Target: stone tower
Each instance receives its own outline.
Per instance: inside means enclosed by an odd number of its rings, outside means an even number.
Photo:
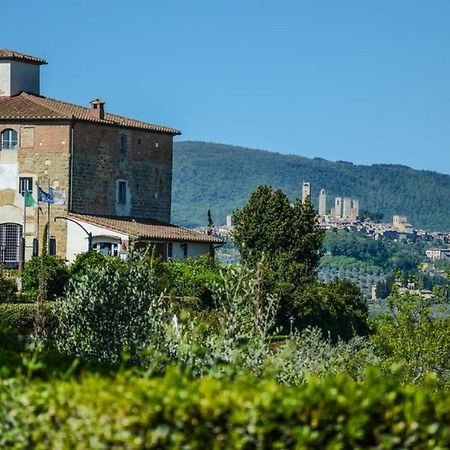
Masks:
[[[326,191],[323,189],[321,189],[319,197],[319,215],[321,216],[325,216],[326,214]]]

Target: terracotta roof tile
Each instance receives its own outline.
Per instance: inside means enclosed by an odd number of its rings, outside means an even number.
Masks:
[[[69,217],[75,220],[79,220],[90,224],[109,229],[109,230],[125,234],[133,238],[142,238],[166,241],[193,242],[202,243],[219,244],[223,242],[220,238],[196,231],[148,219],[142,219],[127,217],[105,216],[99,216],[70,213]]]
[[[164,126],[152,124],[136,120],[105,112],[103,120],[92,115],[92,109],[58,100],[22,92],[21,94],[11,97],[0,97],[0,120],[11,119],[31,120],[56,119],[73,119],[103,124],[107,124],[127,128],[134,128],[175,135],[180,135],[181,131]]]
[[[22,62],[26,62],[40,65],[47,64],[47,62],[43,59],[28,55],[7,49],[0,49],[0,60],[14,60]]]

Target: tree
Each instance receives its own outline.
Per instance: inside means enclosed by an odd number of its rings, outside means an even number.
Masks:
[[[303,205],[298,199],[292,206],[285,194],[280,190],[273,191],[271,187],[261,185],[252,195],[249,201],[242,210],[237,210],[234,214],[236,225],[233,238],[239,250],[243,262],[254,267],[264,254],[275,273],[282,269],[284,274],[286,270],[291,271],[294,266],[295,273],[288,277],[291,281],[298,282],[299,278],[313,277],[320,260],[320,251],[324,237],[324,231],[319,228],[317,214],[313,207],[309,196]]]
[[[285,194],[280,190],[274,190],[267,186],[260,186],[251,196],[249,201],[242,210],[235,211],[234,215],[236,226],[233,237],[241,256],[242,262],[253,269],[264,257],[267,269],[265,282],[269,290],[280,297],[280,318],[281,323],[287,324],[289,306],[297,290],[316,279],[316,271],[321,255],[320,249],[324,238],[324,231],[318,227],[318,217],[309,197],[304,204],[297,200],[292,206]]]

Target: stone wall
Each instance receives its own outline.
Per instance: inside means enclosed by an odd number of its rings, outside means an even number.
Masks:
[[[69,188],[70,144],[70,124],[65,124],[34,125],[34,145],[30,145],[29,130],[27,130],[28,140],[25,144],[27,148],[20,147],[18,153],[19,177],[33,176],[33,182],[38,181],[42,189],[47,192],[49,186],[62,190],[68,198]],[[46,204],[42,203],[39,215],[39,232],[40,254],[44,245],[44,231],[50,224],[50,233],[56,240],[58,256],[65,257],[67,241],[67,222],[62,220],[54,222],[54,216],[67,216],[67,201],[65,205],[51,205],[50,210],[50,221],[48,221],[48,209]],[[32,240],[35,235],[35,225],[37,221],[37,209],[28,208],[27,217],[27,228],[28,240]],[[37,201],[37,190],[34,182],[33,190],[33,197]]]
[[[140,130],[124,129],[117,127],[79,122],[74,125],[73,148],[73,184],[71,204],[71,210],[77,213],[105,215],[117,215],[156,219],[165,222],[170,222],[172,173],[172,136]],[[126,181],[127,187],[126,204],[118,204],[118,181]],[[127,143],[122,145],[123,139]]]

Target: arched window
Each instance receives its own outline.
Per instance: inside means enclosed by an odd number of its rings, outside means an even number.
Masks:
[[[16,131],[12,129],[7,129],[1,132],[1,149],[17,149],[18,145],[18,135]]]

